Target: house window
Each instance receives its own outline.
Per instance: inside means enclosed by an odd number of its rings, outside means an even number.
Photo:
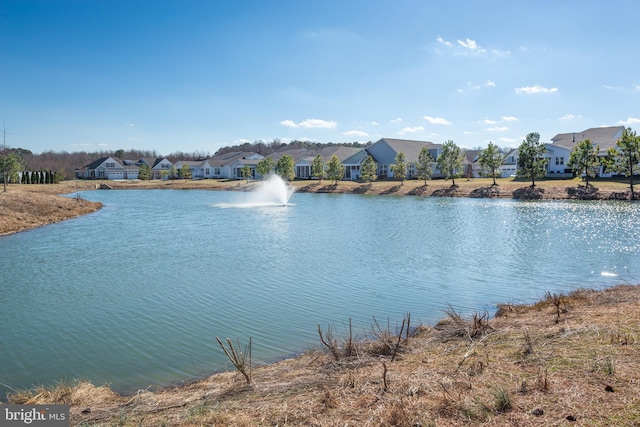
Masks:
[[[115,163],[109,162],[107,162],[106,165],[107,168],[115,168]]]
[[[210,173],[210,169],[208,168],[205,169],[205,174],[208,176]]]
[[[562,157],[556,157],[556,165],[563,165],[564,163],[564,158]]]
[[[214,175],[220,175],[220,168],[214,168]]]
[[[379,175],[382,177],[387,177],[387,166],[389,165],[384,164],[382,165],[380,165],[380,171]]]
[[[415,165],[414,163],[410,163],[408,166],[408,173],[409,177],[415,177],[416,175],[416,170]]]

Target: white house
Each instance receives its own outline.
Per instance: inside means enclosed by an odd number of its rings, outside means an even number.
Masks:
[[[577,132],[558,134],[551,139],[552,144],[545,144],[547,151],[545,157],[549,158],[547,166],[548,175],[559,177],[557,174],[572,175],[573,171],[567,166],[570,154],[574,147],[581,141],[589,139],[594,145],[599,147],[599,156],[603,157],[607,155],[607,149],[615,147],[624,130],[624,126],[616,126],[612,127],[604,127],[590,128],[581,132]],[[605,167],[601,165],[598,175],[602,177],[610,177],[612,173],[605,171]]]
[[[102,157],[81,168],[76,170],[76,177],[84,179],[104,179],[115,180],[138,179],[139,167],[135,165],[124,165],[121,160],[111,157]]]

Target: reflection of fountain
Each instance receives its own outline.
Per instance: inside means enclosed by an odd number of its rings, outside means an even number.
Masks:
[[[267,180],[260,183],[253,194],[252,201],[256,204],[262,204],[267,205],[272,204],[276,204],[280,206],[287,206],[290,198],[295,189],[290,186],[278,175],[275,174],[270,176]]]

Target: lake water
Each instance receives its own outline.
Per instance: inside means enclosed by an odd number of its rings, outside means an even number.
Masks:
[[[105,207],[94,214],[0,239],[0,399],[10,387],[17,388],[79,378],[129,393],[152,385],[168,385],[231,367],[214,338],[239,338],[243,344],[252,336],[254,362],[268,362],[318,345],[317,325],[335,324],[340,332],[350,317],[360,335],[364,335],[375,319],[400,323],[405,313],[411,313],[412,322],[432,323],[443,317],[448,305],[464,313],[494,311],[496,303],[533,301],[551,292],[640,281],[640,204],[624,202],[525,201],[314,194],[293,194],[291,206],[248,207],[246,193],[187,190],[84,191],[82,197],[104,203]]]

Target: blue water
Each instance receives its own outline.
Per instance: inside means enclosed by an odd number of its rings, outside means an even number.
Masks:
[[[411,313],[412,322],[435,323],[449,305],[464,313],[487,310],[492,314],[497,303],[529,302],[542,297],[546,291],[566,291],[579,287],[599,288],[619,283],[640,283],[640,204],[617,202],[525,201],[314,194],[293,194],[290,206],[260,207],[246,203],[251,194],[194,190],[84,191],[82,197],[104,203],[104,208],[93,214],[46,227],[0,238],[0,399],[8,389],[80,378],[127,393],[155,385],[169,385],[230,367],[214,337],[238,339],[244,344],[252,336],[254,361],[265,363],[319,345],[316,326],[334,324],[340,329],[350,318],[363,336],[374,319],[401,323],[404,313]]]

